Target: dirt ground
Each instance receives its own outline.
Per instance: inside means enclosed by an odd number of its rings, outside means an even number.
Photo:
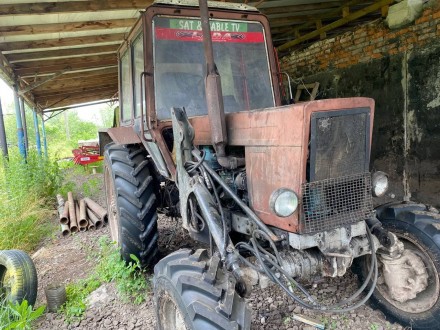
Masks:
[[[367,306],[363,306],[354,311],[342,315],[318,313],[303,309],[286,296],[282,290],[275,286],[265,290],[255,290],[249,300],[252,310],[252,329],[302,330],[311,330],[315,328],[293,320],[292,313],[304,315],[325,323],[326,329],[389,330],[400,330],[404,328],[399,325],[387,322],[379,311],[373,310]],[[39,289],[37,304],[45,304],[44,288],[50,284],[60,283],[66,284],[79,279],[86,278],[93,268],[94,263],[86,258],[88,251],[96,249],[98,238],[103,235],[109,235],[109,227],[96,231],[84,232],[65,238],[58,235],[49,240],[32,256],[36,265],[39,279]],[[68,325],[60,314],[46,313],[35,325],[36,330],[59,329],[108,329],[121,330],[144,329],[155,329],[155,314],[152,295],[149,291],[146,302],[141,305],[135,305],[129,302],[125,303],[119,297],[113,284],[105,284],[94,295],[105,297],[104,301],[99,301],[87,310],[85,317],[82,321]],[[339,279],[327,279],[313,285],[309,288],[313,296],[326,303],[334,302],[343,298],[354,292],[358,288],[356,276],[350,273]],[[191,240],[175,221],[163,216],[159,216],[159,244],[161,253],[165,255],[179,248],[188,247],[194,248],[198,247],[197,243]],[[105,195],[102,182],[96,190],[94,198],[105,207]],[[82,175],[75,178],[81,184],[90,180],[92,176]],[[92,177],[95,181],[102,178],[102,174],[96,174]]]

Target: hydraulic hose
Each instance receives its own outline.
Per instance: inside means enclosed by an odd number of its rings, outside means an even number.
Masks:
[[[260,266],[268,277],[275,282],[295,301],[302,306],[313,310],[317,310],[325,312],[344,313],[357,308],[364,304],[371,296],[375,289],[377,282],[378,274],[377,259],[372,234],[367,226],[367,235],[371,248],[372,253],[369,272],[362,286],[351,296],[338,303],[328,306],[320,304],[314,300],[304,287],[303,287],[294,279],[284,271],[284,269],[271,258],[261,253],[260,250],[264,250],[254,237],[251,240],[252,247],[245,243],[238,243],[236,247],[242,247],[252,253],[256,257],[259,262]],[[275,271],[266,265],[269,264],[278,272],[290,283],[297,287],[308,299],[312,304],[305,301],[291,291],[274,272]],[[367,295],[354,305],[344,308],[339,307],[347,304],[357,298],[369,283],[374,273],[372,285]]]

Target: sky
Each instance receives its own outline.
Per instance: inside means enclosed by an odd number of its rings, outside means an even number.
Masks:
[[[86,106],[74,109],[67,111],[77,111],[78,115],[83,121],[87,121],[95,123],[99,126],[103,125],[101,116],[98,114],[98,110],[108,108],[107,104],[98,105]],[[5,82],[0,78],[0,97],[3,111],[4,115],[12,112],[13,107],[8,107],[8,105],[12,105],[14,101],[13,91],[11,87]]]

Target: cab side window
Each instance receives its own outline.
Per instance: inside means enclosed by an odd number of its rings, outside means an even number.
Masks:
[[[143,107],[145,110],[145,95],[143,98],[141,87],[141,74],[144,70],[144,57],[143,36],[141,32],[136,38],[133,43],[132,48],[133,60],[132,58],[133,76],[133,91],[134,101],[133,99],[134,107],[134,115],[136,119],[140,114],[141,102],[144,102]]]
[[[131,94],[131,84],[130,65],[130,61],[129,52],[128,50],[122,55],[119,66],[120,71],[119,76],[120,74],[120,90],[121,96],[120,94],[121,106],[121,121],[124,122],[131,120],[132,109]]]

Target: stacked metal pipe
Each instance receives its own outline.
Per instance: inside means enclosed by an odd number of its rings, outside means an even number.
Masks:
[[[67,202],[59,193],[57,196],[59,220],[61,227],[62,236],[68,236],[72,233],[98,229],[102,228],[107,221],[108,221],[107,212],[104,208],[89,198],[80,199],[79,201],[74,199],[72,192],[67,192]]]

